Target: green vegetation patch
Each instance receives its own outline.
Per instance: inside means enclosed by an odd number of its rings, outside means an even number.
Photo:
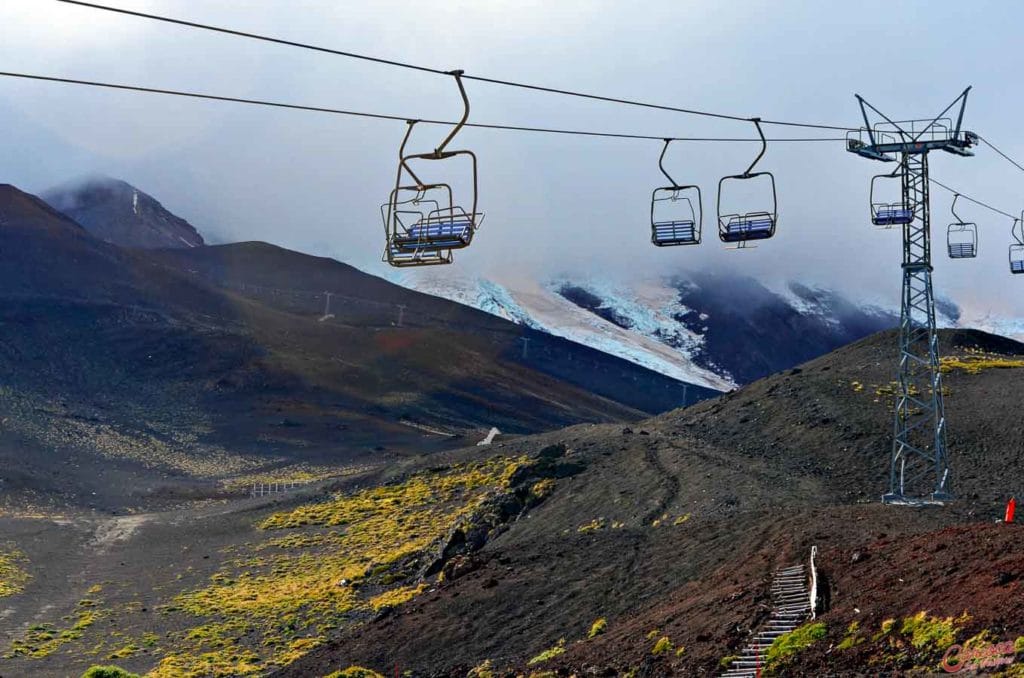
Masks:
[[[548,661],[565,653],[566,649],[566,642],[564,638],[559,640],[557,644],[534,657],[527,662],[531,666]]]
[[[667,636],[661,636],[652,649],[652,655],[657,656],[671,652],[674,648],[673,644]]]
[[[526,458],[497,458],[414,475],[399,483],[369,488],[270,515],[257,525],[267,538],[251,547],[251,553],[228,561],[203,588],[178,595],[164,614],[184,614],[204,621],[187,632],[149,675],[153,678],[187,678],[253,675],[289,664],[324,642],[329,633],[356,617],[401,604],[421,593],[427,587],[412,580],[421,565],[422,556],[484,504],[497,491],[506,490],[510,479],[525,462]]]
[[[24,569],[28,562],[23,553],[14,548],[0,549],[0,598],[20,593],[31,578],[28,572]]]
[[[350,666],[349,668],[333,672],[324,678],[383,678],[382,675],[372,670],[357,666]]]
[[[956,642],[956,635],[962,625],[968,621],[970,617],[965,613],[960,617],[955,619],[951,617],[943,618],[930,616],[927,612],[922,611],[914,615],[903,619],[900,631],[901,635],[910,636],[911,645],[918,649],[926,649],[930,648],[944,650]]]
[[[49,656],[67,643],[80,639],[83,635],[86,629],[93,625],[104,614],[94,609],[92,605],[83,606],[80,602],[78,611],[68,619],[73,623],[63,628],[57,628],[54,624],[42,623],[31,626],[21,637],[14,640],[4,658],[9,659],[17,657],[23,657],[31,659],[38,659]]]
[[[970,374],[978,374],[989,369],[1005,369],[1024,368],[1024,359],[982,353],[978,352],[966,355],[940,357],[940,370],[944,373],[955,371],[960,371]]]
[[[827,630],[826,625],[822,622],[806,624],[776,638],[768,649],[766,656],[765,671],[769,672],[773,671],[805,649],[825,637]]]
[[[838,650],[846,650],[851,649],[865,642],[866,638],[860,635],[859,621],[854,620],[848,627],[845,636],[838,646]]]
[[[116,666],[91,666],[82,676],[82,678],[142,678],[137,674],[131,673]]]
[[[600,618],[595,620],[588,633],[587,638],[591,639],[606,632],[607,626],[607,620],[604,618]]]

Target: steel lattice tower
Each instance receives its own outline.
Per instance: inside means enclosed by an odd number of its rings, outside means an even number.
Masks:
[[[977,142],[977,135],[960,129],[969,87],[935,119],[895,123],[858,95],[866,127],[848,136],[848,150],[871,159],[889,162],[900,156],[901,205],[872,205],[872,213],[875,224],[901,224],[903,229],[902,292],[899,338],[898,385],[894,416],[894,436],[889,468],[890,486],[882,501],[888,503],[908,504],[939,503],[951,500],[949,456],[946,445],[946,425],[938,347],[932,275],[931,233],[928,155],[931,150],[941,150],[961,156],[973,155],[968,149]],[[956,123],[942,117],[958,103],[960,108]],[[869,107],[885,121],[872,126],[868,121]]]

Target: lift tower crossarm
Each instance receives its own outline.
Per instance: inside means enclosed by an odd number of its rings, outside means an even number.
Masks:
[[[967,97],[972,87],[968,87],[936,117],[926,120],[894,121],[868,102],[858,94],[854,95],[860,106],[865,127],[847,134],[847,150],[870,159],[886,162],[894,161],[893,154],[926,153],[932,150],[940,150],[962,156],[974,155],[969,149],[979,143],[980,139],[976,133],[961,129]],[[959,102],[960,106],[954,127],[953,121],[944,117]],[[869,109],[885,121],[871,126],[868,113]]]

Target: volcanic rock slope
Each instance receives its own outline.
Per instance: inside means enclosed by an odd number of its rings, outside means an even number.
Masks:
[[[630,420],[683,403],[683,384],[590,349],[524,329],[472,309],[400,288],[334,261],[306,256],[261,243],[155,251],[129,250],[109,245],[36,197],[4,185],[0,189],[0,406],[6,419],[0,446],[4,467],[4,501],[59,501],[103,507],[125,506],[167,493],[198,491],[195,482],[289,465],[379,462],[398,456],[461,445],[495,425],[507,433],[528,433],[583,421]],[[694,400],[713,392],[695,387],[687,395]],[[324,294],[336,290],[326,314]]]
[[[71,217],[99,239],[125,247],[149,249],[158,248],[190,248],[204,245],[203,238],[190,223],[173,214],[154,198],[125,182],[107,177],[98,177],[55,188],[42,194],[45,201],[56,209]]]
[[[362,625],[350,628],[280,672],[280,676],[309,676],[360,664],[388,674],[396,667],[424,676],[464,676],[475,668],[495,674],[685,676],[717,675],[770,613],[770,574],[779,567],[805,562],[816,545],[822,610],[815,626],[804,628],[810,645],[774,661],[774,676],[918,675],[936,670],[943,654],[953,642],[1024,641],[1024,527],[996,523],[1009,496],[1021,492],[1024,456],[1016,399],[1024,384],[1024,345],[975,331],[948,331],[941,336],[946,370],[947,408],[957,501],[950,506],[917,509],[882,505],[890,449],[894,334],[882,333],[719,398],[632,425],[585,425],[515,441],[510,448],[540,458],[556,469],[555,487],[542,504],[494,535],[443,582],[429,581],[426,592]]]

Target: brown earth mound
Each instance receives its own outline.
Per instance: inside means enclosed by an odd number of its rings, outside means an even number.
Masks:
[[[939,617],[969,615],[951,634],[961,642],[985,629],[994,640],[1013,640],[1024,633],[1024,619],[1010,599],[1019,585],[1019,527],[993,525],[1024,472],[1013,394],[1024,386],[1024,370],[1005,367],[954,368],[947,374],[950,445],[958,472],[954,486],[960,498],[952,506],[918,509],[880,505],[886,487],[892,398],[888,393],[895,337],[884,333],[715,400],[634,425],[578,427],[521,441],[515,447],[527,452],[560,441],[581,471],[559,481],[552,497],[485,546],[470,574],[441,584],[397,610],[349,630],[281,672],[282,676],[317,675],[354,664],[427,676],[461,676],[487,662],[496,675],[552,671],[560,675],[715,675],[723,658],[735,654],[769,611],[768,585],[774,568],[806,560],[812,544],[820,548],[824,597],[832,606],[821,618],[829,634],[779,670],[790,675],[844,675],[851,671],[896,673],[935,663],[945,650],[941,643],[914,647],[913,620],[902,634],[904,620],[923,613]],[[975,331],[943,334],[943,351],[968,357],[983,351],[996,363],[1024,359],[1024,346]],[[836,649],[854,619],[874,635],[885,619],[897,619],[894,636],[843,650]],[[598,619],[606,620],[603,633],[587,638]]]

